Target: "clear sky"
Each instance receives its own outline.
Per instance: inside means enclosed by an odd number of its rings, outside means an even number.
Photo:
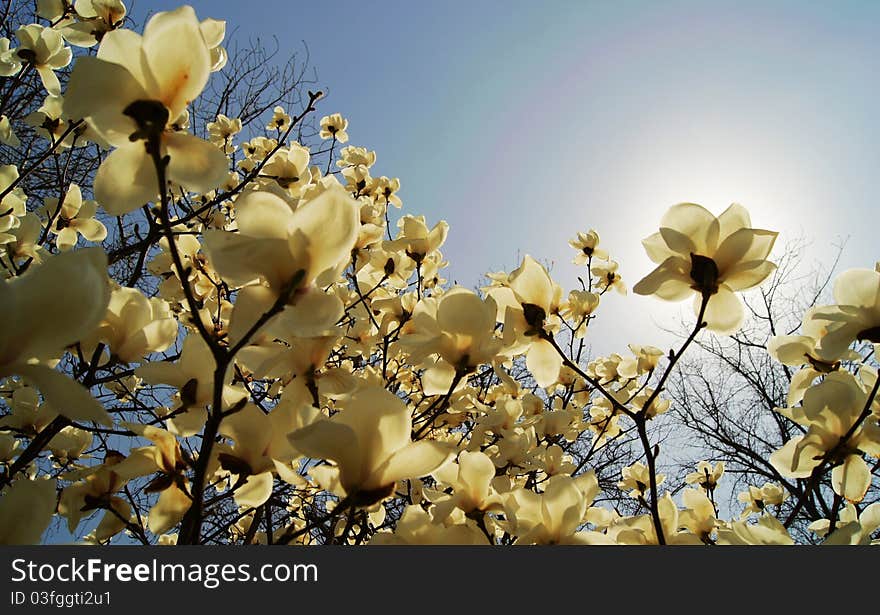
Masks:
[[[832,244],[848,239],[841,267],[871,267],[879,258],[875,199],[880,192],[880,137],[876,111],[880,70],[880,2],[777,2],[493,1],[488,0],[291,2],[287,0],[191,0],[199,16],[226,19],[238,37],[277,36],[283,48],[295,51],[306,41],[322,87],[328,92],[321,113],[340,112],[350,120],[351,143],[378,151],[376,173],[400,177],[405,212],[448,221],[452,229],[443,252],[451,263],[447,278],[474,287],[482,272],[515,267],[524,253],[554,263],[553,274],[567,289],[577,286],[568,241],[578,230],[597,229],[630,287],[652,268],[640,245],[670,205],[684,201],[698,202],[717,214],[735,200],[751,210],[753,226],[781,231],[779,243],[802,236],[812,241],[811,258],[819,261],[833,254]],[[632,294],[624,300],[610,299],[601,329],[615,328],[614,342],[658,343],[650,318],[667,325],[676,309]],[[177,7],[181,2],[138,0],[134,14]]]

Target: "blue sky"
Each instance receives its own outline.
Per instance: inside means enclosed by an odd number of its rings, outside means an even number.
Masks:
[[[568,241],[578,230],[597,229],[630,287],[652,268],[639,242],[655,230],[664,211],[675,202],[696,201],[717,214],[735,200],[749,208],[754,226],[780,231],[780,244],[800,236],[812,241],[810,261],[828,260],[841,239],[848,239],[841,267],[872,267],[877,258],[874,199],[880,191],[880,139],[876,119],[880,49],[880,2],[687,2],[493,1],[292,3],[280,0],[193,0],[198,16],[226,19],[238,38],[277,36],[284,50],[295,51],[307,44],[322,87],[328,92],[320,113],[340,112],[350,120],[351,143],[377,150],[376,173],[400,177],[404,211],[450,222],[451,231],[443,252],[451,263],[447,277],[468,287],[477,284],[481,272],[514,268],[525,252],[553,265],[553,273],[567,289],[577,285]],[[619,351],[625,342],[659,343],[651,320],[668,326],[678,307],[630,294],[626,299],[610,298],[603,329],[616,331],[606,339]],[[179,2],[140,0],[134,14],[177,7]]]

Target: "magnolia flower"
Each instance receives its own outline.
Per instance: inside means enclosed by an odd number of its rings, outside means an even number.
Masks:
[[[224,149],[227,154],[230,154],[236,150],[237,146],[233,143],[231,138],[237,134],[242,130],[242,123],[241,119],[237,118],[232,119],[222,114],[218,114],[215,121],[207,123],[206,128],[208,130],[210,142],[216,146]]]
[[[5,399],[12,412],[0,419],[0,426],[7,427],[12,430],[32,437],[40,432],[59,415],[46,403],[41,403],[39,393],[35,388],[20,383],[13,390],[10,398]],[[7,382],[7,385],[16,384]]]
[[[347,190],[357,196],[368,196],[372,180],[368,167],[363,165],[343,167],[342,174],[345,181],[345,186]],[[372,201],[368,199],[368,202],[373,205]],[[402,221],[398,221],[399,226]]]
[[[611,260],[606,262],[594,263],[591,268],[591,274],[597,278],[597,283],[601,288],[601,292],[603,293],[613,288],[619,294],[626,295],[627,291],[626,286],[617,270],[619,266],[616,261]]]
[[[407,215],[398,220],[399,233],[396,239],[385,244],[385,249],[401,249],[414,261],[418,264],[422,263],[428,254],[438,249],[445,241],[448,231],[448,224],[444,221],[438,222],[432,229],[428,229],[424,216],[411,216]]]
[[[320,413],[316,408],[299,403],[290,403],[285,399],[268,414],[251,404],[225,418],[220,428],[220,433],[234,441],[234,446],[223,445],[218,457],[221,468],[237,476],[234,498],[238,505],[244,507],[256,507],[262,505],[271,496],[275,473],[288,483],[300,486],[305,485],[305,480],[288,464],[298,456],[286,435],[317,420]]]
[[[155,426],[126,423],[125,426],[137,434],[151,441],[153,445],[131,449],[129,456],[114,465],[113,472],[120,480],[127,481],[143,476],[159,473],[145,488],[148,493],[159,492],[159,497],[154,503],[147,518],[147,527],[155,534],[161,534],[171,529],[179,523],[191,505],[191,499],[187,493],[189,485],[184,473],[188,468],[188,459],[183,453],[179,443],[173,434]]]
[[[131,509],[127,500],[115,494],[124,487],[127,481],[115,472],[115,466],[126,458],[120,452],[108,451],[103,464],[83,469],[65,476],[72,483],[63,489],[58,502],[58,513],[67,518],[68,530],[73,534],[85,513],[99,509],[106,510],[95,531],[95,537],[98,542],[107,540],[124,529],[131,515]]]
[[[574,478],[567,476],[555,476],[550,478],[545,491],[540,495],[525,489],[518,489],[510,493],[506,500],[505,509],[507,515],[511,520],[512,532],[518,535],[516,544],[587,544],[597,542],[606,542],[602,536],[595,532],[587,531],[577,532],[578,527],[584,523],[588,508],[600,490],[594,472],[589,472]]]
[[[877,544],[877,540],[872,541],[871,537],[880,525],[880,502],[876,502],[866,507],[859,513],[851,502],[847,502],[844,508],[840,511],[836,529],[824,540],[823,545],[862,545]],[[820,519],[810,524],[809,529],[821,537],[826,537],[831,525],[829,519]]]
[[[715,507],[704,491],[695,489],[685,489],[682,497],[682,501],[686,509],[680,513],[679,522],[681,526],[700,538],[702,542],[708,544],[712,543],[711,535],[714,531],[718,523]]]
[[[686,476],[685,481],[688,484],[697,484],[703,489],[711,492],[715,489],[720,479],[724,472],[724,461],[716,462],[714,466],[706,461],[699,461],[696,466],[696,470]]]
[[[291,122],[291,118],[281,106],[275,106],[273,110],[273,115],[270,121],[266,126],[266,130],[275,130],[282,132],[286,131],[289,127]]]
[[[31,260],[36,263],[41,263],[46,250],[40,244],[40,239],[42,232],[42,226],[40,218],[33,212],[28,212],[23,216],[12,221],[13,225],[17,222],[11,232],[0,235],[0,241],[10,262],[17,264],[22,261]]]
[[[72,52],[70,48],[65,46],[61,33],[54,29],[36,24],[30,24],[20,28],[15,32],[21,46],[13,52],[17,60],[25,64],[32,65],[38,73],[46,90],[53,95],[60,95],[61,91],[59,79],[54,71],[67,66],[72,58]],[[12,55],[12,51],[6,53]]]
[[[106,256],[98,247],[60,254],[49,258],[41,266],[33,266],[22,276],[0,283],[0,305],[4,305],[4,317],[16,326],[0,328],[0,378],[17,374],[34,385],[60,414],[72,419],[113,424],[108,414],[87,389],[67,376],[37,361],[51,357],[68,346],[87,336],[103,317],[110,295],[106,271]]]
[[[822,462],[829,461],[832,466],[832,486],[835,492],[850,501],[857,502],[862,500],[871,484],[872,471],[861,455],[863,451],[876,458],[880,457],[880,430],[871,428],[870,423],[856,426],[867,403],[868,396],[862,384],[849,372],[841,370],[827,375],[823,381],[807,390],[801,407],[776,409],[782,414],[807,429],[806,433],[795,437],[771,455],[770,462],[784,477],[807,478]]]
[[[0,199],[0,243],[5,243],[3,233],[18,226],[21,218],[26,215],[26,195],[20,187],[16,187]],[[19,177],[18,169],[13,165],[0,165],[0,192],[6,191]],[[11,240],[13,236],[5,236]]]
[[[348,135],[346,131],[348,124],[348,120],[344,118],[341,114],[336,113],[331,115],[322,117],[320,123],[320,138],[325,139],[329,139],[333,138],[340,143],[346,143],[348,140]]]
[[[504,286],[491,287],[486,291],[495,301],[498,306],[498,320],[504,323],[504,343],[512,348],[511,352],[526,350],[526,364],[539,386],[548,387],[557,381],[562,363],[561,357],[547,337],[558,330],[560,322],[559,314],[563,289],[550,278],[546,269],[527,254],[518,268],[511,273]]]
[[[568,300],[563,307],[562,314],[566,319],[575,321],[575,329],[574,333],[575,337],[579,339],[585,336],[588,328],[587,325],[593,312],[598,308],[600,301],[600,295],[592,292],[579,290],[574,290],[569,293]]]
[[[21,446],[21,442],[13,435],[4,431],[0,431],[0,465],[8,464],[19,454]],[[6,421],[4,421],[0,424],[7,425]]]
[[[356,202],[337,185],[315,198],[300,204],[294,212],[282,198],[267,192],[249,192],[236,201],[238,233],[210,230],[204,234],[204,248],[212,265],[228,284],[247,287],[240,292],[232,319],[245,324],[238,330],[245,331],[283,295],[288,297],[288,306],[281,316],[296,335],[322,335],[325,329],[332,326],[342,314],[342,305],[337,296],[322,292],[321,288],[333,282],[348,262],[357,235],[358,223]]]
[[[435,499],[434,514],[436,519],[444,520],[452,514],[453,509],[457,508],[466,513],[503,510],[503,500],[490,484],[495,477],[496,468],[491,459],[480,451],[464,451],[459,454],[458,463],[446,464],[432,474],[439,483],[452,487],[452,495]]]
[[[70,250],[76,245],[79,234],[88,241],[97,242],[103,241],[107,235],[107,229],[101,222],[95,219],[97,204],[90,200],[83,201],[80,187],[76,184],[71,184],[66,193],[63,202],[59,205],[57,199],[48,198],[45,202],[45,208],[51,217],[57,212],[52,230],[56,235],[56,246],[63,251]]]
[[[605,260],[609,257],[607,251],[598,248],[599,240],[598,234],[592,229],[586,232],[578,232],[576,238],[569,241],[569,245],[578,252],[573,261],[574,264],[579,265],[587,264],[591,259],[595,258]]]
[[[178,325],[166,301],[156,298],[148,298],[135,288],[118,287],[112,291],[107,310],[102,321],[93,335],[96,344],[98,339],[107,344],[112,352],[122,361],[127,363],[141,360],[150,353],[164,351],[173,344],[178,333]]]
[[[771,515],[762,515],[755,524],[750,524],[744,521],[732,521],[728,527],[719,528],[716,544],[723,545],[793,545],[793,540],[782,523]]]
[[[441,361],[428,371],[434,371],[435,380],[443,381],[446,387],[437,394],[445,393],[456,375],[460,377],[474,371],[479,365],[492,362],[503,344],[494,334],[497,309],[494,300],[490,297],[482,299],[471,291],[457,287],[445,293],[439,299],[429,298],[419,303],[404,328],[399,343],[410,352],[410,358],[415,364],[423,363],[428,355],[438,354]]]
[[[648,467],[637,461],[634,465],[622,468],[622,480],[618,482],[618,488],[625,490],[631,490],[629,496],[636,499],[643,498],[649,488],[650,482],[650,473]],[[656,474],[656,485],[662,484],[665,479],[665,475],[661,474]]]
[[[271,178],[282,188],[289,191],[294,196],[312,180],[309,170],[310,153],[308,149],[295,143],[288,148],[281,148],[274,153],[262,169],[261,177]]]
[[[369,544],[373,546],[378,545],[473,545],[488,545],[486,537],[475,525],[471,520],[463,523],[453,523],[435,522],[426,511],[416,504],[406,507],[393,532],[377,532]]]
[[[17,74],[21,69],[21,61],[15,53],[15,49],[10,49],[10,40],[5,37],[0,37],[0,77],[7,77]]]
[[[393,205],[399,209],[402,205],[402,200],[396,195],[400,188],[400,182],[398,178],[391,179],[385,176],[371,179],[369,189],[374,199],[380,202]]]
[[[664,355],[663,351],[653,346],[645,346],[630,344],[629,347],[634,356],[621,359],[617,367],[617,373],[623,378],[629,379],[634,378],[651,371],[655,369],[659,361]]]
[[[67,426],[54,436],[47,446],[52,453],[53,457],[61,464],[65,464],[76,461],[93,442],[93,434],[88,431],[71,426]]]
[[[859,360],[860,356],[846,346],[837,345],[836,350],[843,350],[842,354],[828,354],[828,349],[820,346],[820,342],[828,332],[827,322],[816,316],[824,309],[820,307],[812,307],[805,313],[800,334],[774,336],[768,342],[767,351],[770,356],[784,365],[804,367],[792,375],[787,398],[787,406],[794,406],[802,400],[804,393],[817,378],[840,369],[841,360]]]
[[[339,405],[343,408],[330,419],[318,421],[302,429],[296,430],[288,436],[294,448],[301,453],[313,458],[331,460],[338,464],[340,485],[355,506],[369,506],[392,495],[396,481],[425,476],[434,472],[453,457],[453,453],[449,445],[429,440],[411,442],[412,420],[409,408],[397,397],[380,387],[363,388]]]
[[[752,513],[756,513],[760,514],[765,512],[767,506],[779,506],[789,496],[784,488],[779,485],[767,482],[761,487],[749,486],[747,491],[741,492],[737,495],[738,501],[746,505],[741,516],[744,518]]]
[[[814,311],[813,318],[824,326],[824,332],[819,341],[819,350],[826,356],[841,356],[845,354],[850,344],[856,341],[866,341],[880,345],[880,262],[874,269],[852,269],[840,274],[835,280],[833,293],[836,304],[819,308]]]
[[[73,144],[75,139],[81,138],[83,132],[94,132],[88,130],[82,125],[68,133],[69,123],[63,119],[63,98],[59,96],[48,95],[40,107],[25,117],[25,122],[35,128],[36,132],[54,144],[58,143],[60,149],[68,148]]]
[[[368,151],[365,147],[350,146],[343,148],[340,152],[340,157],[336,164],[340,167],[361,166],[368,168],[375,164],[377,155],[375,151]]]
[[[142,36],[128,30],[115,30],[105,34],[96,57],[85,56],[78,59],[71,75],[64,103],[65,115],[72,119],[85,118],[106,141],[117,148],[101,164],[94,181],[95,198],[111,214],[122,215],[154,199],[159,190],[156,168],[149,151],[150,147],[158,147],[158,156],[168,158],[166,173],[168,179],[191,191],[206,192],[215,188],[226,178],[228,165],[225,154],[213,145],[194,136],[174,131],[172,126],[204,88],[211,72],[211,52],[192,8],[185,6],[174,11],[158,13],[149,20]]]
[[[686,524],[696,528],[705,528],[711,514],[704,505],[698,505],[696,519],[687,511],[681,513],[668,492],[658,499],[657,506],[660,523],[666,544],[672,545],[703,544],[701,537],[688,531],[680,531]],[[643,545],[648,544],[655,545],[660,543],[652,515],[645,514],[632,517],[625,517],[614,520],[607,530],[607,537],[612,539],[618,544]]]
[[[700,205],[684,203],[671,207],[662,218],[660,231],[642,241],[649,258],[659,266],[634,286],[634,292],[643,295],[656,295],[663,300],[680,301],[695,293],[694,310],[699,316],[702,304],[707,301],[703,318],[709,330],[724,334],[732,333],[740,329],[744,316],[741,301],[733,292],[748,289],[758,285],[770,275],[776,266],[767,260],[778,233],[751,228],[748,212],[738,204],[731,205],[717,218]]]
[[[66,26],[62,30],[65,39],[71,44],[84,47],[90,47],[101,41],[106,33],[122,25],[126,14],[126,6],[119,0],[76,0],[74,7],[80,21]]]

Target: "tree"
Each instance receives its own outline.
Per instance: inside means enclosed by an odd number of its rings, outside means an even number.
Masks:
[[[39,542],[54,518],[79,539],[95,543],[228,544],[232,543],[715,544],[870,541],[878,525],[874,480],[880,448],[876,376],[868,346],[878,341],[880,273],[866,269],[842,273],[830,305],[810,304],[799,336],[783,336],[776,314],[795,319],[802,306],[780,305],[778,296],[791,256],[778,268],[769,260],[777,233],[752,228],[747,211],[735,204],[717,217],[697,204],[674,205],[644,246],[658,267],[632,287],[638,293],[694,302],[695,319],[676,350],[630,345],[630,354],[589,358],[586,343],[608,292],[626,292],[625,284],[593,229],[572,239],[576,263],[585,267],[580,288],[567,292],[529,255],[513,271],[489,274],[482,290],[450,287],[442,277],[447,224],[408,214],[391,216],[401,204],[398,179],[372,175],[376,152],[348,144],[348,121],[338,112],[316,117],[323,97],[296,59],[265,71],[276,55],[259,45],[224,50],[225,23],[198,17],[190,7],[154,14],[136,35],[120,1],[53,1],[9,4],[0,39],[3,281],[0,365],[4,399],[0,419],[0,542]],[[749,499],[756,523],[719,508],[715,496],[724,468],[704,461],[723,461],[742,481],[773,478],[792,496],[773,508],[773,487]],[[760,287],[766,310],[747,316],[738,292]],[[701,349],[719,360],[710,371],[687,362]],[[697,470],[686,476],[669,461],[689,454]],[[704,448],[674,449],[680,437],[697,438]]]

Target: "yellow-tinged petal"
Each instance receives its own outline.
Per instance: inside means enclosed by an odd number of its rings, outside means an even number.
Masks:
[[[253,191],[243,195],[235,201],[236,219],[240,233],[253,237],[287,239],[293,226],[293,212],[288,204],[280,197],[272,193],[264,191]]]
[[[741,300],[736,296],[730,288],[722,284],[716,293],[711,296],[707,305],[703,319],[707,324],[707,329],[720,334],[732,334],[740,328],[744,319],[744,312]],[[702,299],[701,295],[697,294],[694,299],[694,313],[698,314]]]
[[[282,271],[286,270],[290,257],[287,241],[283,239],[267,238],[254,239],[240,234],[217,230],[207,230],[203,236],[203,248],[215,270],[232,286],[243,286],[261,277],[265,278],[275,289],[289,281],[283,279]]]
[[[512,272],[509,281],[509,285],[516,295],[519,302],[523,304],[534,304],[548,311],[553,297],[553,284],[545,268],[530,256],[526,254],[520,267]]]
[[[444,294],[438,305],[437,316],[437,323],[443,331],[468,335],[475,339],[485,336],[487,331],[491,331],[495,324],[496,309],[494,301],[490,298],[486,300],[492,304],[486,303],[473,292],[463,288],[454,288]]]
[[[835,492],[851,502],[859,502],[863,500],[871,483],[872,478],[870,469],[864,460],[860,455],[854,454],[846,457],[843,463],[835,467],[832,471],[832,485]]]
[[[349,263],[352,249],[357,239],[360,226],[359,207],[356,201],[340,186],[333,186],[314,198],[299,206],[294,213],[293,226],[295,230],[289,237],[290,249],[296,261],[308,263],[308,275],[306,282],[314,281],[319,286],[324,286],[335,281],[340,269]]]
[[[459,455],[458,464],[458,478],[463,484],[467,485],[472,495],[479,501],[485,500],[488,496],[490,483],[495,475],[495,466],[491,459],[484,453],[477,451],[464,451]]]
[[[123,114],[123,110],[132,102],[149,98],[141,83],[124,66],[90,56],[82,56],[77,59],[64,96],[63,109],[64,116],[73,120],[88,118],[90,123],[101,136],[114,145],[125,145],[128,141],[128,137],[137,130],[137,124],[132,118]],[[107,36],[114,36],[118,33],[108,33]]]
[[[142,35],[132,30],[121,28],[104,33],[97,55],[98,59],[121,66],[130,73],[142,88],[147,86],[148,79],[144,72],[147,67],[143,61],[142,50]],[[115,92],[108,90],[107,95],[118,95],[123,99],[129,102],[135,100],[148,98],[145,92],[123,90]],[[120,113],[124,106],[120,108]]]
[[[277,327],[283,327],[291,335],[299,337],[319,337],[336,332],[335,324],[343,316],[344,306],[338,296],[332,293],[327,293],[320,289],[313,286],[296,294],[293,304],[287,306],[277,319]]]
[[[798,436],[787,442],[784,446],[773,453],[770,458],[770,463],[782,476],[794,478],[805,478],[809,477],[814,466],[803,463],[800,463],[800,451],[804,449],[800,446],[803,440],[803,436]],[[822,451],[816,451],[821,454]]]
[[[758,285],[771,275],[776,268],[774,263],[764,260],[753,260],[739,263],[733,266],[726,274],[724,278],[724,283],[733,290],[740,291],[749,289]]]
[[[201,93],[210,77],[211,61],[210,53],[201,32],[200,25],[191,6],[183,6],[173,11],[157,13],[146,24],[143,35],[143,51],[145,60],[155,84],[150,91],[169,108],[172,119],[180,115],[189,103]]]
[[[660,224],[660,231],[669,248],[680,255],[687,256],[692,252],[711,257],[717,246],[720,230],[720,225],[718,219],[702,206],[694,203],[681,203],[671,207],[664,215]],[[669,230],[676,232],[669,234]]]
[[[692,286],[693,282],[690,277],[690,263],[677,256],[670,256],[632,288],[634,293],[642,295],[656,294],[660,298],[670,301],[680,301],[685,299],[693,293]]]
[[[807,356],[813,349],[816,343],[812,337],[800,335],[779,335],[770,339],[767,346],[767,351],[770,356],[781,363],[786,365],[797,366],[806,364],[808,361]]]
[[[49,355],[74,343],[88,335],[102,319],[111,294],[106,272],[107,260],[103,251],[97,247],[64,253],[47,259],[40,267],[31,267],[26,274],[0,285],[4,316],[16,325],[0,332],[0,371],[6,362]]]
[[[78,383],[62,373],[43,365],[31,364],[19,364],[14,366],[13,372],[19,375],[38,389],[48,403],[60,414],[74,421],[93,421],[106,425],[112,425],[112,419],[103,407],[82,384]]]
[[[660,232],[657,232],[642,240],[642,244],[648,256],[654,263],[661,264],[669,258],[675,256],[682,257],[677,253],[673,252],[667,245]]]
[[[526,366],[529,369],[538,385],[542,387],[548,387],[556,383],[559,377],[559,372],[562,366],[562,358],[549,342],[545,340],[538,340],[530,345],[529,349],[526,356]]]
[[[288,434],[288,438],[294,449],[303,455],[316,459],[320,459],[336,461],[342,467],[358,466],[360,454],[357,436],[352,428],[332,420],[319,420],[314,423]]]
[[[147,152],[143,141],[137,141],[124,144],[112,152],[101,164],[95,176],[94,185],[95,200],[111,215],[124,215],[155,199],[159,191],[158,180],[154,164]]]
[[[151,509],[148,516],[148,529],[155,534],[163,534],[177,525],[190,507],[191,501],[185,493],[178,488],[176,484],[173,484],[166,489],[162,491],[156,503]]]
[[[880,274],[876,270],[864,269],[852,269],[843,272],[835,279],[833,295],[834,293],[835,302],[841,305],[850,305],[862,307],[880,307]]]
[[[379,488],[407,478],[417,478],[429,475],[454,457],[454,448],[449,444],[432,441],[418,441],[411,443],[396,451],[382,464],[370,478],[368,484],[361,486],[366,489]]]
[[[244,484],[236,490],[233,496],[236,503],[240,506],[248,508],[255,508],[262,505],[268,500],[272,493],[273,483],[273,476],[272,472],[265,472],[263,473],[249,476]]]
[[[34,480],[19,478],[2,493],[2,506],[0,506],[0,544],[11,545],[37,544],[50,523],[56,508],[56,481],[40,479]]]
[[[189,134],[179,133],[166,133],[163,137],[163,143],[169,157],[167,172],[168,179],[179,184],[188,190],[199,193],[208,192],[216,188],[228,177],[229,165],[226,155],[218,148],[209,142]]]
[[[733,203],[718,216],[719,230],[719,236],[722,240],[735,232],[741,228],[747,228],[751,227],[751,222],[749,213],[741,204]]]
[[[740,228],[723,240],[714,254],[707,255],[713,259],[718,268],[719,276],[724,279],[727,272],[732,266],[741,261],[746,254],[751,249],[755,233],[754,229],[746,228]]]

